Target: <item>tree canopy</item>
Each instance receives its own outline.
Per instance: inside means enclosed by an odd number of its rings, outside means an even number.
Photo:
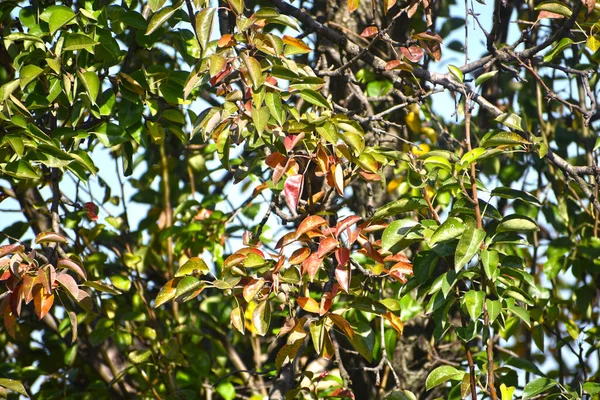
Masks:
[[[0,397],[64,398],[281,399],[353,398],[362,399],[597,399],[600,393],[600,242],[598,82],[600,55],[600,5],[594,0],[507,1],[399,0],[295,1],[211,0],[4,0],[0,5],[0,311]]]

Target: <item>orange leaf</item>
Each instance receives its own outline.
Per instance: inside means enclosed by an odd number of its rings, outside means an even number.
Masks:
[[[48,313],[53,304],[54,298],[54,294],[50,293],[48,294],[42,286],[36,286],[34,290],[34,306],[36,314],[40,320]]]
[[[306,43],[299,39],[286,35],[285,34],[282,38],[283,43],[291,46],[296,47],[306,52],[311,52],[312,50]]]
[[[219,40],[217,44],[220,48],[226,47],[230,47],[234,45],[235,45],[235,40],[232,34],[224,34]]]
[[[403,332],[403,324],[400,318],[396,315],[391,312],[387,312],[381,315],[383,317],[390,322],[391,326],[400,334],[404,333]]]
[[[299,237],[303,234],[316,229],[324,225],[328,225],[325,219],[317,215],[311,215],[306,218],[301,222],[296,231],[297,236]]]
[[[297,301],[301,308],[308,312],[313,313],[319,313],[320,306],[319,305],[315,299],[308,297],[301,297],[297,299]]]
[[[293,265],[297,265],[302,263],[311,253],[310,249],[305,247],[298,249],[293,252],[289,259],[289,263]]]
[[[408,279],[405,275],[412,275],[413,271],[412,264],[401,261],[396,264],[390,269],[389,274],[391,276],[398,281],[402,283],[406,283]]]
[[[337,164],[336,166],[335,164],[334,177],[334,182],[335,188],[340,196],[344,197],[344,178],[343,169],[341,165],[342,164]]]

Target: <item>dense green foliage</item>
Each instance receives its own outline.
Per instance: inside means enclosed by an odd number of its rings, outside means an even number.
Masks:
[[[327,397],[399,399],[462,398],[598,398],[600,391],[600,257],[598,183],[598,64],[600,60],[600,7],[595,0],[491,2],[487,5],[424,0],[315,1],[291,5],[283,1],[134,0],[4,1],[0,5],[0,228],[2,232],[0,252],[0,395],[40,398],[318,398]]]

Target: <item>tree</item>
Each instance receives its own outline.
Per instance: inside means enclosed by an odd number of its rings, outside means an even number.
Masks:
[[[600,393],[599,261],[598,72],[600,37],[600,7],[595,0],[466,2],[415,0],[286,2],[282,0],[260,1],[150,0],[102,1],[4,0],[0,5],[0,193],[1,197],[0,308],[4,326],[0,334],[0,396],[47,398],[324,398],[546,398],[591,399]]]

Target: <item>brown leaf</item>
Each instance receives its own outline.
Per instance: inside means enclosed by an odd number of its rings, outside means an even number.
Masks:
[[[424,49],[418,46],[411,46],[409,47],[400,47],[400,50],[404,57],[410,61],[416,63],[420,61],[423,58],[424,54]]]
[[[399,60],[390,60],[392,61],[387,62],[385,68],[385,70],[402,70],[406,71],[411,72],[415,69],[409,64]]]
[[[51,232],[42,232],[36,236],[35,241],[36,244],[45,243],[67,243],[68,241],[66,237],[57,233]]]
[[[16,339],[16,330],[17,318],[10,308],[11,307],[6,307],[4,311],[4,325],[7,332],[13,339]]]
[[[582,4],[586,7],[587,13],[588,15],[594,11],[595,6],[597,2],[596,0],[581,0]]]
[[[74,272],[80,276],[85,280],[87,280],[87,275],[82,265],[78,263],[71,259],[62,259],[58,261],[57,266],[59,268],[65,268],[70,270]]]
[[[10,244],[6,245],[0,246],[0,257],[3,257],[7,255],[12,254],[19,252],[23,252],[24,250],[24,246],[22,245],[13,244]]]

